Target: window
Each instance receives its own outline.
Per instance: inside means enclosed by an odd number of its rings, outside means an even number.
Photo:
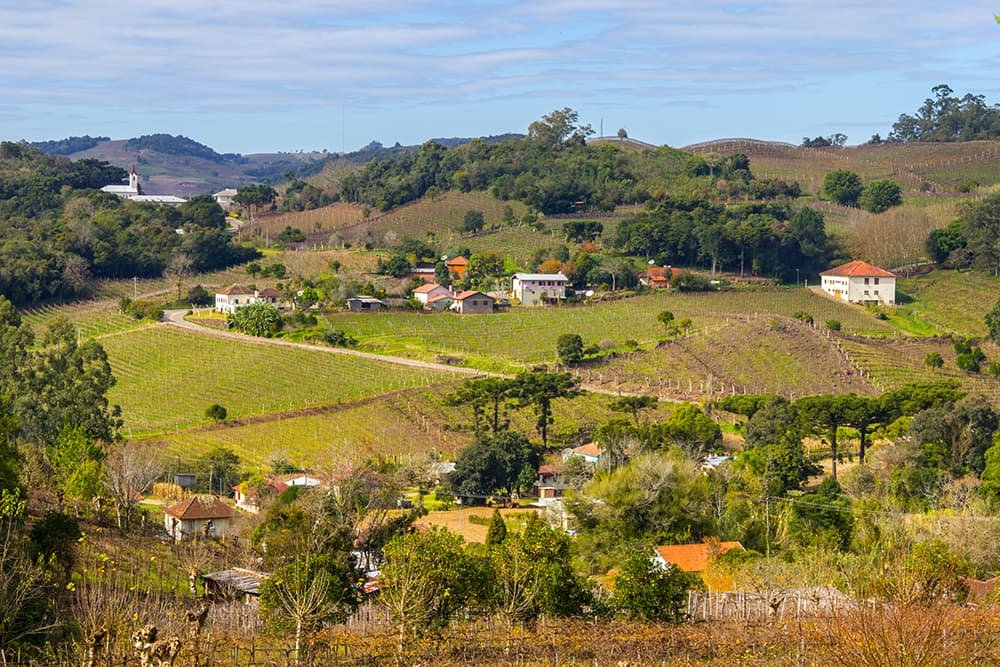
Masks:
[[[879,294],[879,290],[874,290],[874,295],[878,296]]]
[[[864,284],[867,285],[869,284],[869,279],[870,278],[866,277],[864,279]]]
[[[877,277],[874,278],[874,283],[875,285],[879,285],[879,278]]]
[[[864,290],[864,295],[867,296],[869,295],[869,290]]]

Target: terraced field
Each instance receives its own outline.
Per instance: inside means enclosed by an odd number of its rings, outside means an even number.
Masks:
[[[696,329],[717,326],[729,319],[766,314],[790,316],[799,311],[810,312],[818,323],[837,318],[848,332],[875,335],[889,335],[892,329],[863,310],[818,296],[806,289],[753,289],[701,294],[653,294],[600,304],[533,309],[521,308],[484,317],[465,317],[449,313],[405,313],[337,314],[330,317],[331,324],[358,337],[363,350],[429,360],[441,353],[461,357],[468,365],[489,370],[512,370],[528,364],[554,361],[556,340],[562,333],[578,333],[589,343],[606,343],[613,346],[632,340],[649,347],[662,336],[655,316],[662,310],[671,310],[678,319],[691,318]]]
[[[230,418],[239,419],[279,412],[359,400],[403,388],[433,384],[445,378],[444,374],[327,353],[202,337],[157,326],[102,339],[118,383],[109,393],[110,403],[122,405],[125,421],[124,433],[130,437],[180,430],[205,423],[204,411],[211,403],[219,403],[228,409]]]
[[[635,352],[576,372],[584,381],[605,383],[629,392],[654,393],[666,397],[694,400],[731,393],[774,393],[792,398],[808,394],[829,393],[874,394],[874,388],[850,363],[829,339],[824,326],[812,327],[793,319],[763,316],[749,321],[734,321],[659,345],[653,350]]]

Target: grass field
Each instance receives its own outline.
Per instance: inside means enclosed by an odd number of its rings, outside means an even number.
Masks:
[[[904,302],[896,311],[913,320],[922,321],[926,335],[945,335],[952,332],[967,336],[983,337],[987,332],[983,318],[986,313],[1000,298],[1000,278],[981,272],[963,272],[948,270],[937,270],[925,276],[911,279],[901,279],[897,281],[897,300]],[[906,296],[899,300],[899,294]]]
[[[599,304],[542,308],[515,308],[509,312],[473,317],[444,313],[431,314],[407,313],[336,314],[330,317],[331,323],[358,337],[362,349],[381,353],[427,359],[443,354],[462,357],[468,365],[486,369],[516,369],[527,364],[554,361],[557,336],[566,333],[578,333],[589,343],[620,345],[630,340],[649,346],[663,335],[655,318],[660,311],[671,310],[678,319],[692,318],[695,328],[715,326],[729,318],[758,314],[792,315],[799,311],[810,312],[818,323],[838,318],[847,332],[887,336],[892,330],[888,324],[878,321],[864,310],[818,296],[807,290],[780,289],[752,289],[700,294],[652,294]]]
[[[22,320],[33,328],[36,334],[42,334],[47,326],[58,318],[66,318],[77,328],[82,339],[143,326],[143,322],[119,312],[117,300],[107,299],[95,299],[90,301],[44,306],[21,311]]]
[[[429,384],[444,378],[442,374],[334,354],[209,338],[172,330],[164,327],[152,327],[102,339],[118,383],[109,393],[111,403],[121,405],[124,412],[126,436],[133,436],[179,430],[207,422],[203,412],[210,404],[219,403],[227,409],[231,420],[290,410],[322,406],[361,399],[402,388]]]

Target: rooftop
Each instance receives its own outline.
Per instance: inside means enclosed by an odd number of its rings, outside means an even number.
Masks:
[[[656,552],[662,560],[686,572],[700,572],[707,568],[716,557],[732,549],[745,549],[740,542],[728,541],[729,542],[702,543],[660,546],[655,547]]]
[[[253,294],[253,290],[238,284],[234,284],[230,286],[217,291],[216,294],[220,294],[229,296],[232,295],[246,295]]]
[[[461,301],[468,298],[475,296],[481,296],[485,298],[490,298],[492,301],[492,298],[485,294],[479,291],[473,290],[466,290],[456,295],[454,298],[455,301]]]
[[[182,520],[197,520],[230,518],[234,516],[234,511],[215,496],[194,496],[163,510],[166,514]]]
[[[561,273],[549,274],[515,273],[514,277],[521,281],[568,281],[565,275]]]
[[[893,273],[860,260],[855,260],[834,268],[821,272],[820,276],[866,277],[896,277]]]

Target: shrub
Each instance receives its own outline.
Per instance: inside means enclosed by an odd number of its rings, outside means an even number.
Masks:
[[[840,321],[835,319],[831,319],[826,322],[827,328],[832,331],[841,331],[842,326]]]
[[[941,368],[943,365],[943,359],[940,353],[936,352],[931,352],[926,355],[924,359],[924,363],[929,367],[936,368]]]
[[[689,590],[703,588],[699,575],[684,572],[672,566],[662,567],[652,561],[648,554],[636,549],[624,564],[616,580],[612,604],[619,613],[631,619],[653,621],[661,621],[674,624],[681,624],[686,618],[685,608]]]
[[[814,319],[812,315],[804,311],[796,311],[793,316],[794,318],[799,320],[808,324],[814,324]]]
[[[227,411],[225,407],[216,403],[208,407],[205,412],[205,416],[208,418],[218,422],[225,420],[227,416]]]
[[[343,347],[353,347],[358,342],[355,338],[343,330],[337,329],[331,329],[323,333],[323,340],[328,344],[332,346]]]
[[[988,372],[991,376],[996,377],[1000,377],[1000,361],[991,362],[988,368]]]
[[[970,353],[961,353],[956,358],[956,364],[959,369],[972,373],[976,373],[980,372],[980,365],[974,354]]]
[[[865,186],[861,194],[860,201],[862,208],[872,213],[880,213],[892,207],[897,206],[902,203],[900,186],[893,181],[886,179],[879,179],[871,182]]]
[[[557,340],[557,353],[561,362],[565,364],[570,365],[577,363],[583,358],[584,352],[584,347],[582,337],[577,334],[568,334],[561,334]]]

